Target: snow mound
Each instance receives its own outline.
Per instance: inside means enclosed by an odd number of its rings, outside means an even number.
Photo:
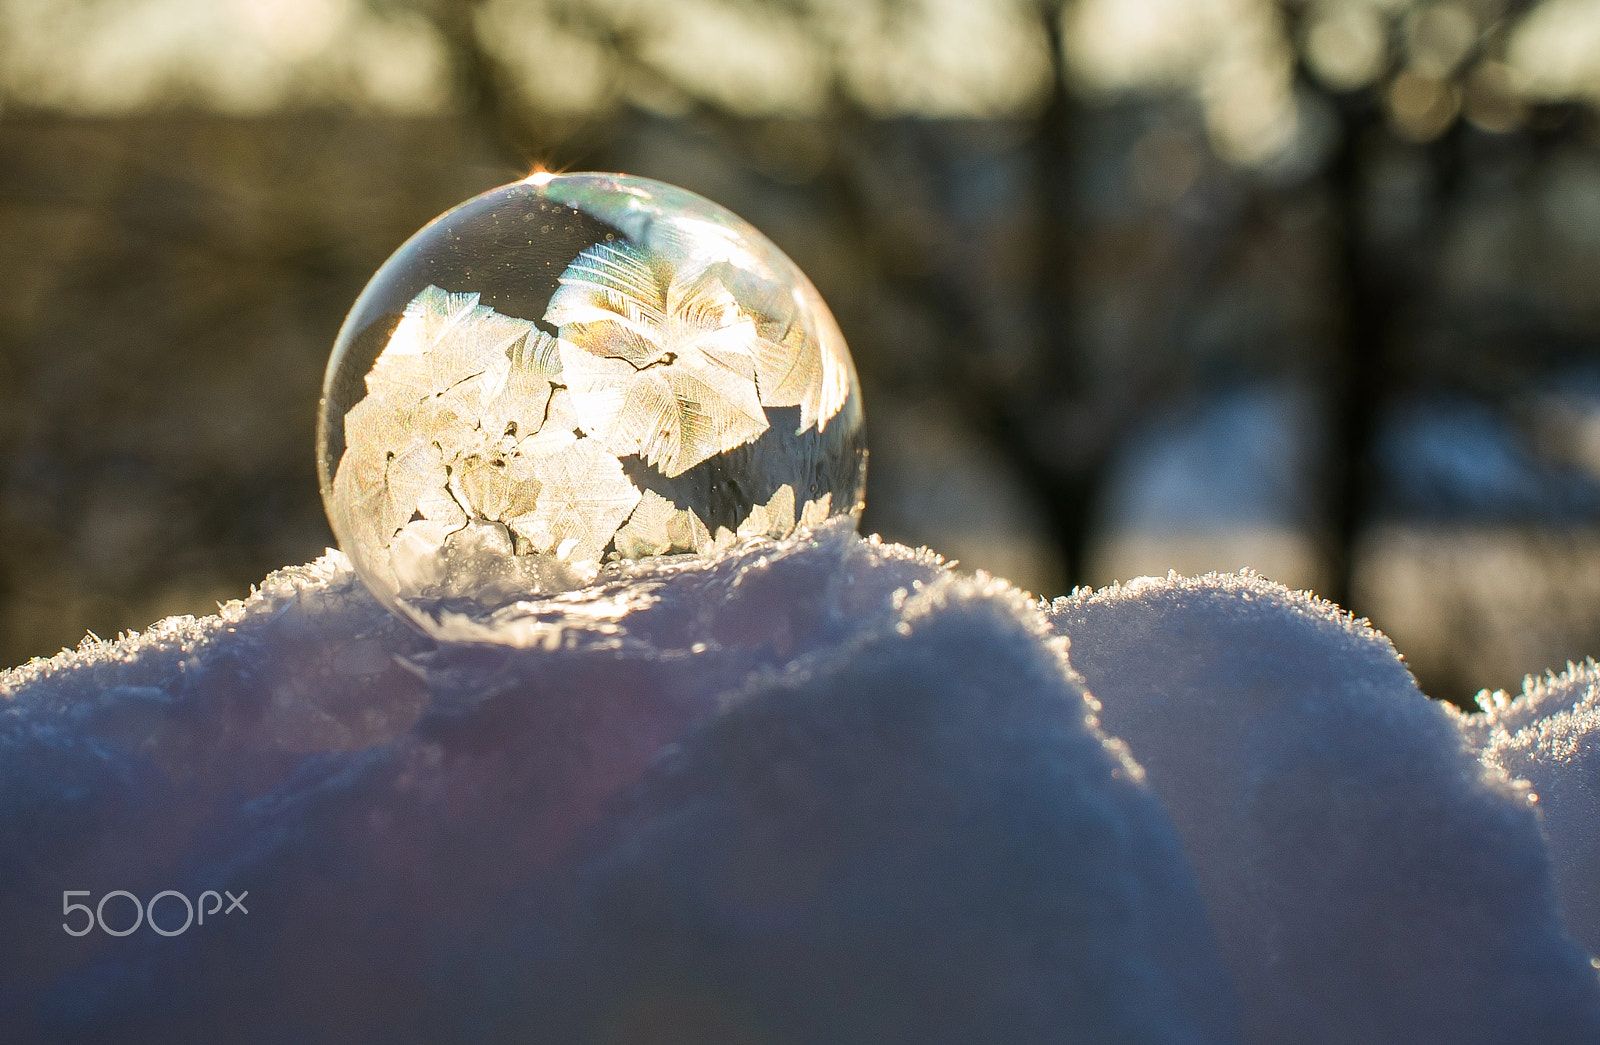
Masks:
[[[1593,954],[1600,954],[1600,667],[1591,660],[1544,679],[1527,678],[1522,695],[1508,701],[1503,693],[1480,698],[1485,713],[1467,721],[1486,765],[1530,786],[1526,798],[1536,803],[1554,868],[1556,890],[1570,931]]]
[[[1475,760],[1450,713],[1423,696],[1387,639],[1337,607],[1250,575],[1150,578],[1054,601],[1049,611],[1057,631],[1071,639],[1071,660],[1100,704],[1103,728],[1128,742],[1179,831],[1238,991],[1248,1042],[1555,1043],[1600,1040],[1600,993],[1586,955],[1564,934],[1536,818],[1524,793]]]
[[[213,1041],[220,1026],[236,1041],[381,1041],[1170,1042],[1236,1042],[1233,996],[1176,834],[1124,747],[1100,732],[1064,651],[1035,606],[1002,582],[953,574],[934,556],[861,539],[833,523],[804,538],[743,543],[722,559],[665,561],[633,567],[593,591],[529,606],[518,621],[525,648],[431,644],[383,613],[337,555],[271,576],[255,595],[205,620],[182,619],[0,674],[0,880],[0,1014],[11,1040]],[[62,929],[61,892],[249,890],[249,914],[214,918],[179,935],[67,936]]]

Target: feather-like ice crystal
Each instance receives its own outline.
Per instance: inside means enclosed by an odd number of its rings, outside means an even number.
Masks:
[[[381,268],[353,307],[330,359],[319,434],[322,489],[334,531],[364,580],[382,600],[435,634],[459,635],[462,621],[502,619],[509,605],[592,583],[609,562],[678,554],[714,555],[747,538],[778,538],[837,514],[858,514],[866,472],[859,390],[848,350],[826,305],[799,269],[754,228],[720,207],[683,190],[629,176],[580,174],[533,178],[471,199],[421,230]],[[496,638],[487,622],[476,634]]]

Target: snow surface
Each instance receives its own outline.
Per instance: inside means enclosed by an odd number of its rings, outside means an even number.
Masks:
[[[1556,890],[1571,933],[1594,954],[1600,954],[1600,669],[1592,660],[1544,678],[1527,678],[1522,694],[1510,701],[1504,693],[1480,696],[1486,713],[1463,721],[1470,736],[1478,743],[1484,764],[1528,784],[1528,798],[1536,802],[1554,866]]]
[[[1039,607],[1002,582],[956,574],[930,554],[858,539],[847,525],[829,524],[807,539],[744,542],[724,559],[642,563],[593,592],[551,600],[529,618],[544,629],[529,648],[430,644],[380,610],[338,555],[272,575],[252,597],[204,620],[174,619],[112,643],[98,642],[0,674],[0,904],[0,1016],[9,1040],[217,1041],[370,1041],[951,1042],[1238,1042],[1236,1002],[1176,833],[1124,745],[1105,736]],[[69,937],[61,930],[61,891],[249,890],[249,915],[215,919],[180,936]]]
[[[1071,660],[1100,704],[1103,727],[1127,742],[1171,815],[1196,875],[1243,1008],[1245,1041],[1255,1043],[1592,1042],[1600,1039],[1600,997],[1587,955],[1564,935],[1536,817],[1526,792],[1477,762],[1449,711],[1425,698],[1385,637],[1330,604],[1250,575],[1146,579],[1054,601],[1050,618],[1071,641]]]
[[[744,541],[723,558],[658,560],[525,609],[512,647],[429,642],[382,611],[338,554],[272,575],[248,600],[0,673],[0,1020],[10,1041],[216,1041],[408,1041],[905,1043],[1557,1043],[1600,1041],[1600,979],[1563,924],[1594,949],[1600,904],[1586,887],[1600,867],[1592,746],[1600,668],[1585,664],[1467,718],[1424,698],[1387,639],[1330,605],[1248,574],[1142,580],[1041,605],[1003,583],[829,523],[807,538]],[[66,936],[59,907],[61,891],[249,890],[251,913],[167,937]]]

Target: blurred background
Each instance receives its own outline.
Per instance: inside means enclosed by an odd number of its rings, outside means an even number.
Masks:
[[[311,433],[323,366],[343,314],[376,266],[418,226],[466,197],[539,168],[623,170],[681,184],[725,204],[763,229],[811,275],[837,314],[862,372],[872,454],[865,528],[1001,574],[1043,596],[1154,572],[1249,568],[1336,599],[1392,636],[1430,695],[1460,702],[1600,647],[1600,0],[0,0],[0,664],[241,596],[271,568],[312,558],[331,542],[315,483]]]

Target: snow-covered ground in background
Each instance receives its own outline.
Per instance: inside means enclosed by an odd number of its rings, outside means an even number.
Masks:
[[[1189,574],[1248,566],[1294,586],[1316,587],[1325,580],[1313,520],[1306,509],[1316,503],[1317,414],[1308,394],[1290,385],[1256,385],[1216,393],[1181,410],[1162,411],[1130,438],[1112,458],[1097,518],[1089,572],[1106,581],[1176,568]]]
[[[757,540],[720,560],[647,563],[576,600],[549,605],[534,648],[436,647],[383,613],[336,555],[273,575],[250,600],[0,673],[0,1015],[12,1041],[233,1041],[1094,1042],[1591,1042],[1600,1039],[1600,982],[1589,958],[1600,924],[1600,837],[1586,743],[1598,719],[1594,668],[1576,669],[1474,719],[1425,699],[1386,638],[1328,605],[1250,575],[1149,579],[1040,605],[1000,582],[835,527],[781,544]],[[250,915],[216,919],[176,937],[64,933],[61,892],[250,890]]]
[[[1461,702],[1481,687],[1511,686],[1525,674],[1600,650],[1600,374],[1569,371],[1507,410],[1458,395],[1404,397],[1384,411],[1375,449],[1374,515],[1353,547],[1352,600],[1397,643],[1434,696]],[[1109,462],[1087,573],[1099,583],[1175,569],[1188,575],[1247,567],[1294,587],[1323,589],[1332,576],[1325,520],[1317,518],[1318,490],[1326,486],[1327,459],[1316,400],[1289,382],[1218,388],[1181,409],[1162,409],[1128,439]],[[990,565],[982,556],[969,556],[969,565]]]

